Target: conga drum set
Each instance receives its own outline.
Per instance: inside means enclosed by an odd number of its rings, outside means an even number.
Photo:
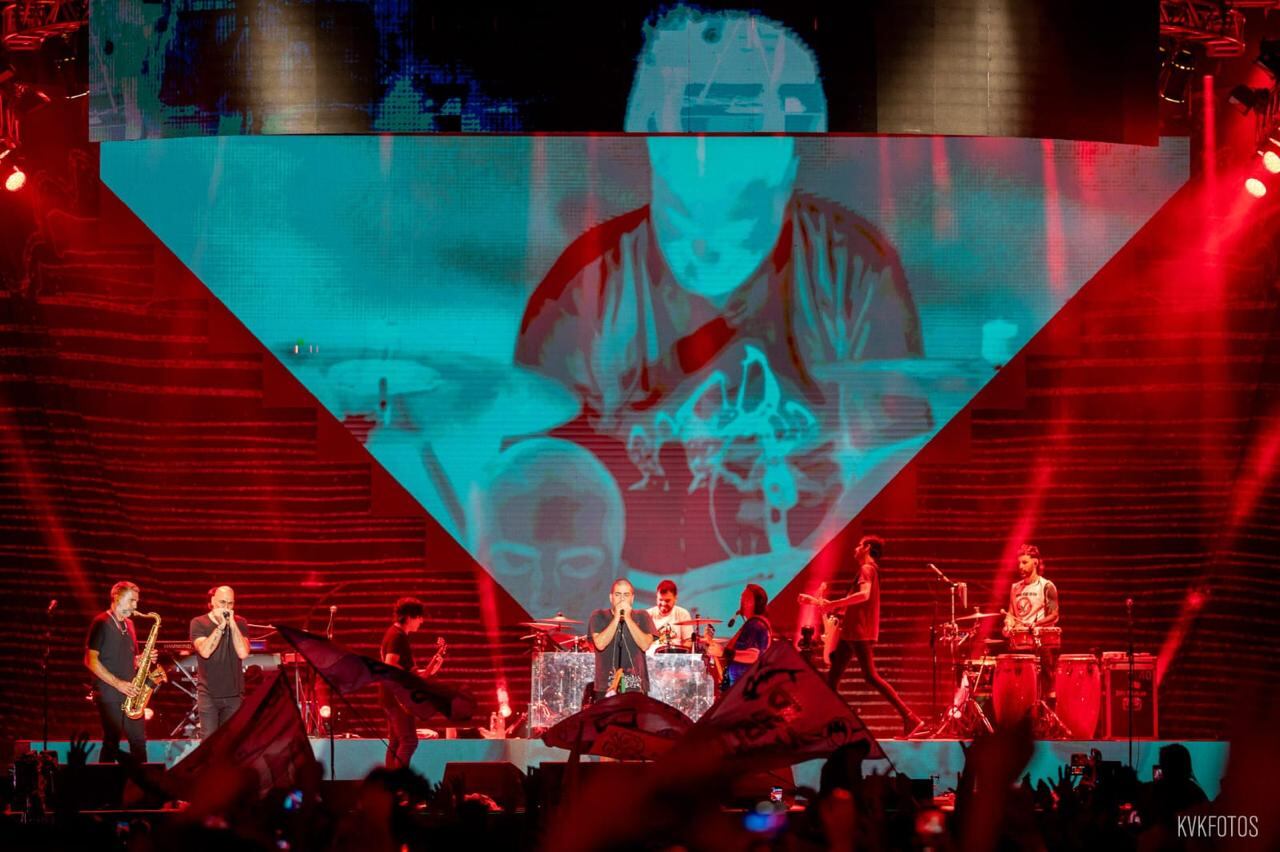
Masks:
[[[1042,650],[1061,648],[1062,630],[1055,626],[1014,630],[1006,640],[987,639],[988,653],[976,658],[957,660],[954,652],[976,633],[977,625],[984,620],[1004,616],[1003,612],[977,612],[938,626],[944,645],[952,651],[957,684],[952,702],[929,735],[934,738],[968,738],[1013,724],[1031,714],[1036,737],[1054,739],[1090,739],[1096,731],[1101,705],[1100,665],[1092,654],[1060,655],[1054,675],[1054,686],[1057,697],[1056,708],[1050,708],[1040,693]]]

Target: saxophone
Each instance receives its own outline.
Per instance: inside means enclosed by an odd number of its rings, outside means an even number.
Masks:
[[[122,709],[127,717],[135,720],[143,717],[148,703],[155,689],[168,679],[160,665],[151,668],[150,660],[161,624],[161,617],[156,613],[138,614],[142,617],[154,619],[154,624],[149,635],[136,674],[131,684],[139,691],[132,697],[127,697],[122,705]]]

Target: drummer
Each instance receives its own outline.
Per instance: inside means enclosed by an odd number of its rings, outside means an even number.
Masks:
[[[1055,584],[1042,576],[1043,564],[1038,547],[1028,544],[1019,547],[1017,569],[1020,579],[1013,584],[1002,632],[1007,638],[1019,631],[1034,631],[1040,628],[1055,626],[1059,620],[1059,600]],[[1035,642],[1040,659],[1040,694],[1046,697],[1051,707],[1056,697],[1054,690],[1054,674],[1056,666],[1056,652]]]
[[[646,610],[653,619],[659,639],[648,648],[647,654],[652,656],[667,649],[678,649],[686,651],[691,649],[694,626],[680,623],[691,621],[691,614],[684,608],[677,605],[678,593],[677,585],[671,579],[665,579],[657,586],[656,605]]]

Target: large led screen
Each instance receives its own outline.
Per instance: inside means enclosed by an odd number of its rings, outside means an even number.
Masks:
[[[746,581],[776,594],[1137,230],[1187,177],[1185,140],[1149,147],[985,138],[681,137],[330,137],[183,139],[102,145],[103,179],[204,283],[535,618],[561,612],[578,619],[607,604],[610,581],[627,575],[644,600],[664,577],[677,581],[682,605],[727,619]]]

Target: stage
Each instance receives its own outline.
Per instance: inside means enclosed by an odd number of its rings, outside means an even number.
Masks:
[[[564,762],[570,756],[566,750],[548,747],[539,740],[513,739],[449,739],[421,740],[413,760],[413,769],[433,783],[441,780],[448,763],[508,762],[524,773],[544,762]],[[964,761],[960,740],[888,740],[880,743],[899,772],[916,779],[935,777],[935,789],[941,793],[953,787]],[[1026,770],[1034,781],[1056,782],[1059,768],[1070,763],[1071,754],[1100,750],[1104,760],[1128,763],[1128,740],[1036,740],[1034,752]],[[384,760],[385,744],[377,739],[335,739],[333,745],[338,780],[359,780]],[[1228,759],[1229,745],[1225,741],[1181,741],[1190,751],[1196,778],[1210,799],[1217,796]],[[148,760],[172,766],[193,749],[199,741],[177,739],[148,741]],[[1172,740],[1133,740],[1133,762],[1140,780],[1150,780],[1160,749]],[[822,761],[812,760],[793,766],[796,785],[817,789]],[[330,745],[328,739],[312,738],[313,751],[328,773]],[[65,764],[69,742],[50,740],[49,746]],[[890,765],[884,761],[868,761],[865,772],[886,772]],[[18,753],[32,750],[32,740],[18,740]],[[100,742],[92,741],[97,745],[90,757],[98,755]],[[594,755],[583,759],[598,760]]]

